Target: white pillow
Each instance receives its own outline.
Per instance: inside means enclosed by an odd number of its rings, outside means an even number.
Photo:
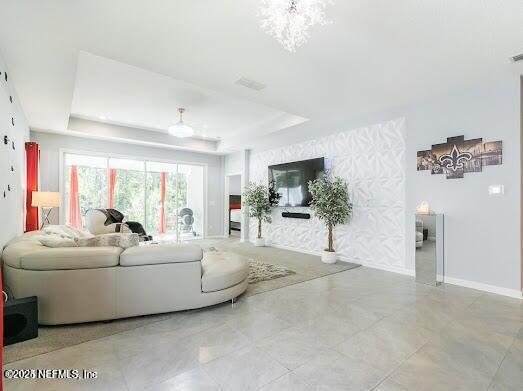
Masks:
[[[46,235],[36,235],[30,238],[32,240],[39,241],[43,245],[47,247],[53,248],[68,247],[78,247],[74,239],[61,237],[59,235],[51,234]]]
[[[50,225],[43,228],[42,232],[48,235],[55,235],[59,236],[63,238],[70,238],[70,239],[86,237],[91,235],[83,231],[68,225]]]

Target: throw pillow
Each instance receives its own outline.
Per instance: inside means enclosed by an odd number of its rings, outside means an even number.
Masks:
[[[76,247],[77,245],[74,239],[61,237],[58,235],[49,234],[45,235],[36,235],[31,237],[31,240],[39,241],[43,245],[47,247],[53,248],[68,247]]]

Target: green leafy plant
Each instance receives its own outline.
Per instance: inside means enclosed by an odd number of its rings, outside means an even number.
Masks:
[[[249,216],[258,219],[258,234],[257,238],[260,239],[262,230],[262,222],[272,223],[271,214],[271,204],[269,198],[269,191],[267,187],[262,184],[250,182],[246,188],[245,188],[242,196],[243,204],[249,208]]]
[[[328,172],[323,174],[320,178],[308,182],[309,191],[312,196],[312,200],[310,206],[315,215],[328,226],[328,247],[325,251],[334,252],[333,243],[333,229],[336,225],[345,223],[352,214],[352,204],[350,201],[348,186],[347,182],[342,177],[334,177]]]

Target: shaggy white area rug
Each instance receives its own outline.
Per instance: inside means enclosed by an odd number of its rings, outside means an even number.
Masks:
[[[287,276],[295,273],[295,272],[285,267],[262,262],[254,260],[249,260],[250,268],[249,267],[248,283],[253,284],[257,283],[261,281],[265,281]]]

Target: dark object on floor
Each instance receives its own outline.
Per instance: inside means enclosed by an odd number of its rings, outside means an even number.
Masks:
[[[3,340],[4,346],[20,342],[38,337],[38,314],[37,297],[34,296],[26,298],[20,299],[13,299],[3,303],[4,306],[3,311],[4,331]]]
[[[426,228],[424,229],[423,230],[423,239],[425,242],[428,238],[428,229]]]

